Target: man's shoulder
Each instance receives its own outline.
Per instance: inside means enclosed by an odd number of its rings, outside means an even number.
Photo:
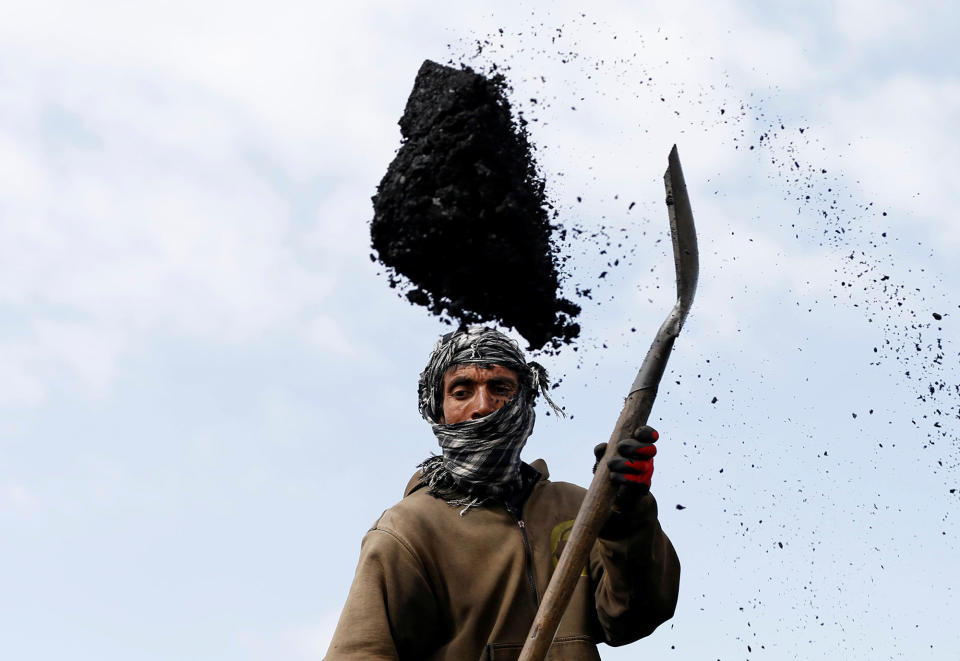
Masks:
[[[527,501],[527,509],[531,516],[536,516],[544,512],[556,514],[563,512],[575,517],[586,494],[586,489],[576,484],[563,481],[543,481],[537,484]]]
[[[586,489],[576,484],[563,481],[554,481],[550,480],[550,473],[545,461],[541,458],[533,461],[528,466],[540,474],[539,479],[536,484],[537,488],[553,495],[562,495],[582,499],[586,492]]]
[[[404,497],[384,512],[370,529],[384,531],[403,538],[412,538],[425,529],[433,528],[440,524],[442,520],[451,514],[455,516],[457,512],[446,503],[428,493],[426,487],[419,482],[419,470],[410,480],[404,492]]]
[[[551,481],[549,478],[550,474],[546,462],[542,459],[536,459],[528,465],[542,475],[537,484],[537,490],[541,491],[553,497],[571,498],[575,500],[582,500],[586,493],[586,489],[576,484],[563,481]]]

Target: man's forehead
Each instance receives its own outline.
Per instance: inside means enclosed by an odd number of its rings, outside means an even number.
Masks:
[[[509,376],[516,380],[519,378],[517,372],[513,369],[497,363],[460,363],[449,366],[444,375],[445,381],[456,376],[468,376],[472,374],[483,373],[494,373],[488,375],[495,376]]]

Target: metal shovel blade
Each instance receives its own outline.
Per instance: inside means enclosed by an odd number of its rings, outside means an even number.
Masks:
[[[690,203],[676,145],[673,145],[668,158],[668,167],[664,175],[665,188],[675,263],[677,298],[675,305],[662,324],[640,369],[629,393],[644,389],[656,389],[661,379],[674,341],[681,330],[693,301],[697,286],[699,270],[699,254],[695,227]]]

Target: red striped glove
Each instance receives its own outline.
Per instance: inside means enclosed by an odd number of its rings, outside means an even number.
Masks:
[[[611,473],[610,477],[612,482],[618,485],[625,485],[638,495],[642,495],[649,491],[654,468],[653,459],[657,452],[657,448],[654,444],[659,437],[658,431],[648,426],[644,426],[637,429],[631,437],[621,440],[617,445],[617,454],[607,462]],[[607,443],[601,443],[595,447],[594,452],[598,462],[602,459]]]

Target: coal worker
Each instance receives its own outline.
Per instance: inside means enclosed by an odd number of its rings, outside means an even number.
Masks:
[[[520,453],[535,424],[534,402],[541,391],[548,403],[546,371],[535,362],[527,363],[517,344],[499,331],[473,326],[442,337],[419,379],[419,411],[430,424],[443,452],[424,461],[407,485],[403,499],[385,512],[363,538],[356,574],[325,661],[397,660],[402,661],[461,661],[516,659],[586,492],[574,484],[550,481],[545,461],[521,462]],[[657,504],[649,490],[657,432],[645,426],[618,444],[618,457],[609,461],[613,480],[621,485],[612,515],[596,543],[560,625],[548,659],[599,660],[597,644],[624,645],[645,636],[673,615],[678,595],[680,561],[657,519]]]

